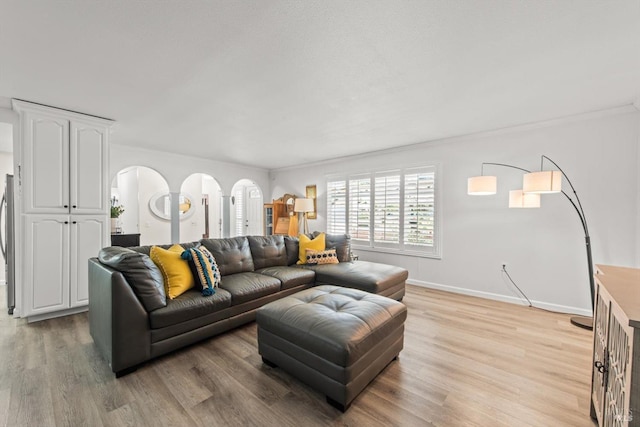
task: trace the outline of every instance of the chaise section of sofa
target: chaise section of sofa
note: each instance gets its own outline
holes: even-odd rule
[[[278,236],[254,236],[204,240],[180,244],[185,249],[203,245],[213,254],[221,274],[220,284],[213,295],[204,297],[199,291],[192,289],[174,299],[164,296],[164,287],[157,282],[163,277],[149,258],[150,246],[131,248],[104,248],[99,258],[89,259],[89,311],[90,331],[98,349],[118,377],[131,371],[144,362],[255,320],[256,310],[267,303],[279,299],[320,283],[356,288],[402,299],[407,270],[379,264],[350,261],[350,240],[348,235],[327,235],[327,242],[335,247],[341,259],[341,264],[320,266],[297,266],[299,243],[297,238]],[[388,266],[402,271],[390,271]],[[161,245],[167,249],[172,245]]]

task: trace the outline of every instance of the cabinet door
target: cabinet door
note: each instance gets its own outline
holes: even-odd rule
[[[23,151],[24,173],[23,179],[24,209],[25,213],[68,213],[69,209],[69,124],[68,120],[58,118],[54,116],[32,112],[23,114]]]
[[[102,214],[107,212],[109,198],[110,200],[108,177],[108,128],[78,120],[73,120],[71,124],[70,147],[70,213],[75,214]]]
[[[592,401],[593,409],[598,420],[602,423],[606,388],[606,374],[603,372],[606,368],[607,359],[606,352],[608,344],[609,313],[610,309],[610,298],[601,286],[598,286],[596,299],[594,319],[594,341],[592,373]]]
[[[607,354],[608,358],[604,416],[603,426],[627,426],[634,416],[630,411],[630,394],[631,386],[630,345],[633,340],[633,328],[628,326],[628,320],[620,307],[616,304],[612,304],[610,309]]]
[[[23,265],[24,290],[23,315],[28,316],[62,310],[69,308],[69,232],[68,215],[24,215],[25,235]]]
[[[93,257],[97,257],[100,250],[104,247],[107,234],[107,217],[103,215],[101,216],[86,216],[88,215],[76,216],[72,215],[70,223],[70,306],[73,307],[88,305],[88,260]]]

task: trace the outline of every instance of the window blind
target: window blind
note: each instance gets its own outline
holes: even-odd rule
[[[346,180],[337,180],[335,181],[329,181],[327,185],[327,231],[331,234],[346,234],[346,200],[347,193]]]
[[[348,191],[349,208],[348,217],[348,231],[352,239],[369,241],[370,237],[371,219],[371,180],[368,176],[363,178],[349,178]]]
[[[374,229],[374,242],[393,243],[399,243],[400,239],[400,211],[401,199],[400,184],[401,178],[399,174],[376,176],[374,188],[374,219],[373,223]]]
[[[409,245],[426,246],[434,246],[435,218],[435,171],[416,171],[414,172],[406,173],[404,178],[404,243]]]

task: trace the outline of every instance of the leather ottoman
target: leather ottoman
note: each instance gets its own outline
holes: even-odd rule
[[[258,327],[258,348],[264,362],[270,366],[278,366],[300,380],[326,395],[328,402],[344,412],[354,399],[392,360],[396,359],[403,347],[404,327],[407,311],[404,304],[386,297],[368,293],[360,290],[328,285],[317,286],[267,304],[258,310],[256,320]]]

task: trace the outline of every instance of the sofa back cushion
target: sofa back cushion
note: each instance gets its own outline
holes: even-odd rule
[[[128,249],[150,256],[150,251],[153,246],[156,246],[160,248],[168,250],[174,245],[172,244],[165,244],[163,245],[149,245],[133,247],[129,247]],[[179,243],[180,246],[185,250],[193,248],[200,246],[200,242],[188,242],[186,243]]]
[[[254,265],[248,239],[244,236],[239,237],[215,239],[203,239],[200,241],[211,253],[215,259],[222,276],[243,272],[249,272],[254,271]]]
[[[290,266],[296,264],[299,258],[299,241],[298,237],[288,236],[284,236],[284,240],[286,252],[287,260],[286,265]]]
[[[121,247],[107,247],[100,251],[98,257],[101,263],[121,272],[142,304],[148,312],[167,306],[163,277],[161,272],[151,259],[145,254]]]
[[[346,234],[326,234],[325,239],[325,245],[326,249],[335,248],[336,252],[339,262],[351,262],[351,239],[350,235]],[[317,231],[313,233],[313,237],[315,237],[321,233]]]
[[[268,267],[279,266],[287,266],[287,253],[286,251],[284,237],[280,235],[273,235],[271,236],[248,236],[248,239],[253,260],[254,266],[256,270]]]

